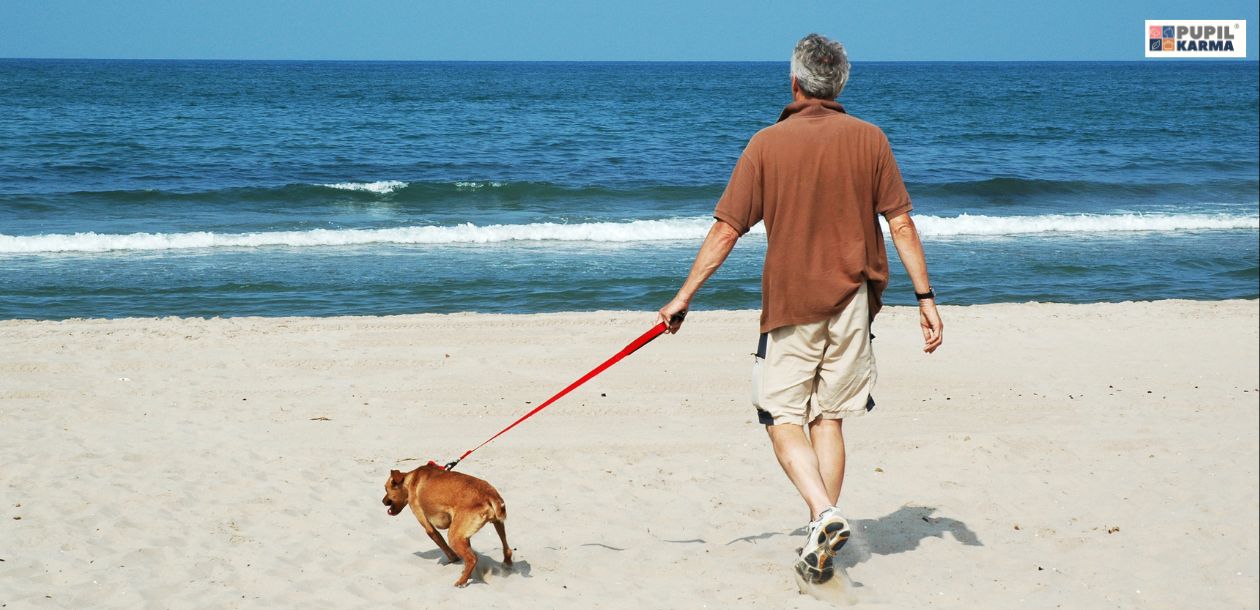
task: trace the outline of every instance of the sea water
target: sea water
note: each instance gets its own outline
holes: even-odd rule
[[[388,314],[461,311],[514,312],[657,309],[676,291],[711,221],[712,209],[748,137],[773,122],[789,99],[787,63],[521,63],[0,60],[0,318]],[[943,304],[1253,298],[1260,296],[1257,63],[1253,62],[1123,62],[1119,63],[856,63],[841,101],[853,115],[881,126],[888,134],[914,202],[934,284]],[[694,303],[696,309],[757,308],[766,236],[758,229],[743,239]],[[912,304],[911,289],[890,247],[894,274],[885,301]]]

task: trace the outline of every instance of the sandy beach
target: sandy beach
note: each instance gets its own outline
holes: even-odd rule
[[[472,539],[484,572],[466,590],[452,588],[460,568],[447,564],[409,513],[389,518],[379,500],[388,470],[452,459],[577,377],[651,326],[650,313],[606,312],[553,315],[431,315],[336,318],[145,319],[0,322],[0,604],[4,607],[442,607],[827,607],[798,593],[789,566],[808,515],[776,463],[747,398],[757,312],[695,312],[678,336],[662,338],[461,464],[460,470],[492,482],[510,506],[507,531],[518,561],[512,572],[499,567],[499,543],[489,527]],[[850,464],[842,504],[856,531],[841,557],[862,607],[1255,608],[1258,594],[1258,306],[1256,301],[944,307],[946,345],[931,357],[921,354],[914,309],[887,308],[875,325],[880,381],[875,412],[846,425]]]

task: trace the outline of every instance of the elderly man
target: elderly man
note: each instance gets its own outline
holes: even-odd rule
[[[659,311],[659,321],[670,323],[670,332],[677,332],[695,293],[725,260],[738,238],[759,222],[766,223],[767,249],[763,272],[760,335],[753,371],[753,395],[759,421],[766,426],[777,460],[811,511],[807,537],[795,569],[808,582],[824,582],[833,576],[833,558],[849,537],[850,527],[837,508],[845,467],[843,419],[866,413],[876,404],[871,396],[876,376],[870,329],[890,274],[878,214],[884,216],[918,299],[925,352],[931,353],[941,345],[943,325],[936,307],[921,243],[910,215],[912,204],[885,135],[878,127],[850,116],[835,100],[846,83],[850,67],[842,44],[812,33],[797,43],[791,61],[792,100],[775,124],[760,131],[749,141],[714,212],[715,220],[678,295]]]

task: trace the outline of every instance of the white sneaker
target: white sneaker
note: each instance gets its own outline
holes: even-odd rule
[[[807,583],[824,583],[831,579],[834,574],[834,557],[847,541],[851,532],[849,524],[836,507],[830,507],[822,512],[817,520],[809,523],[806,543],[802,548],[795,567],[797,572]]]

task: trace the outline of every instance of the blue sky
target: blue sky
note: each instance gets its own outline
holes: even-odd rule
[[[1247,19],[1249,60],[1257,57],[1258,10],[1256,0],[1058,0],[1051,2],[914,0],[873,2],[756,2],[744,0],[668,1],[534,0],[410,0],[0,0],[0,57],[433,60],[786,60],[794,40],[813,30],[844,41],[853,60],[1133,60],[1143,58],[1143,19]]]

